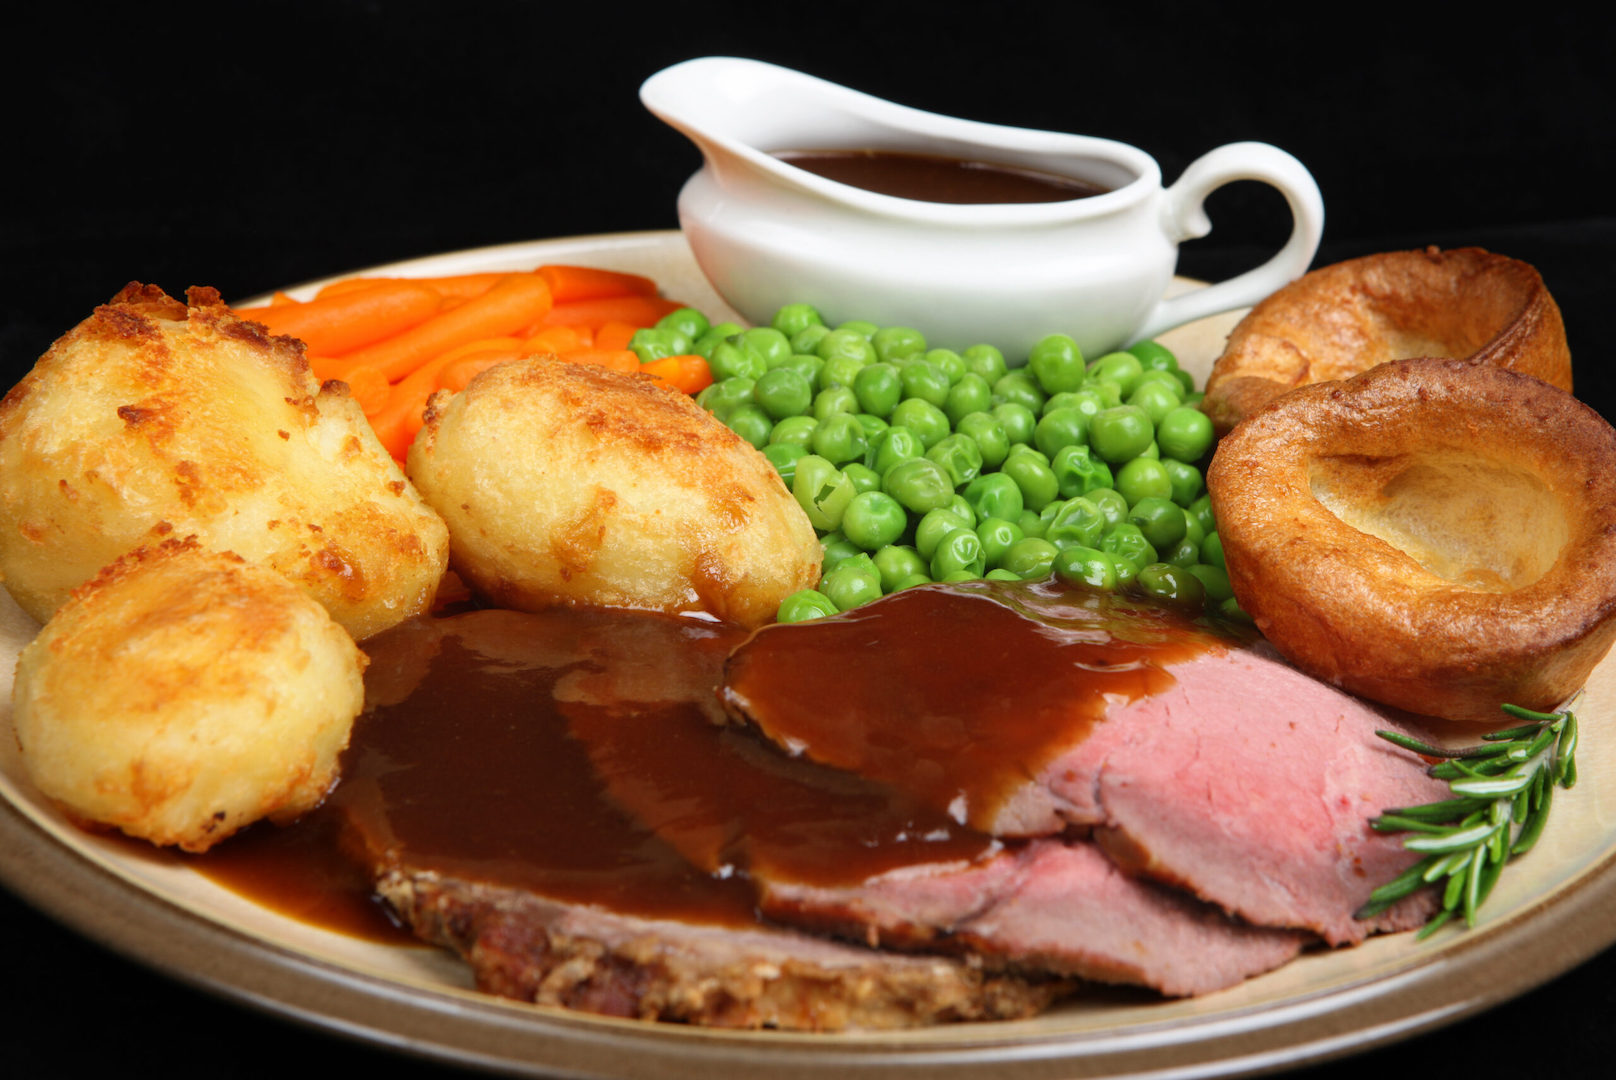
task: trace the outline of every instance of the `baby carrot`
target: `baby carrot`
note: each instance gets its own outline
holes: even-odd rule
[[[593,345],[598,348],[613,349],[627,349],[634,334],[641,328],[629,322],[610,320],[596,328]]]
[[[655,282],[648,277],[622,272],[582,266],[553,264],[540,266],[537,272],[545,278],[557,303],[630,295],[655,296],[658,290]]]
[[[393,382],[399,381],[424,364],[454,348],[484,338],[512,335],[543,317],[552,305],[549,290],[542,277],[529,273],[508,274],[486,292],[387,339],[337,358],[334,365],[341,371],[353,366],[375,366]]]
[[[648,327],[667,314],[683,306],[675,301],[640,295],[631,295],[556,303],[541,320],[544,325],[583,325],[597,328],[609,321],[625,322],[640,327]]]
[[[571,326],[552,326],[540,328],[524,338],[534,347],[534,351],[557,353],[593,345],[593,333],[586,328]]]
[[[378,283],[408,281],[430,287],[446,298],[468,299],[485,292],[505,276],[505,272],[480,272],[471,274],[415,278],[383,277],[357,277],[342,279],[322,287],[316,295],[320,298],[370,287]]]
[[[634,372],[640,370],[641,364],[638,357],[634,352],[627,350],[599,349],[592,348],[575,350],[557,355],[556,359],[564,362],[591,364],[622,372]]]
[[[502,338],[480,340],[446,352],[424,363],[391,388],[385,405],[370,417],[372,425],[383,444],[396,459],[402,460],[423,423],[422,414],[432,393],[441,388],[444,373],[452,367],[472,361],[485,361],[484,367],[529,355],[530,345],[521,339]]]
[[[696,394],[714,381],[706,360],[697,354],[670,356],[642,364],[640,370],[664,381],[675,388],[687,394]]]
[[[344,381],[349,388],[350,395],[361,407],[367,416],[372,415],[380,410],[388,399],[390,392],[390,385],[378,369],[367,367],[356,367],[347,372]]]
[[[377,342],[427,321],[439,312],[440,296],[432,288],[412,282],[399,280],[301,303],[294,302],[238,311],[238,316],[259,322],[275,334],[300,338],[312,353],[327,357],[350,352]]]

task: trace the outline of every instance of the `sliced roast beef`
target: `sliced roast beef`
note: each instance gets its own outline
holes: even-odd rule
[[[896,785],[931,807],[999,837],[1045,836],[1085,828],[1129,871],[1180,887],[1258,925],[1309,929],[1333,944],[1355,943],[1372,931],[1416,926],[1429,915],[1433,899],[1422,892],[1367,923],[1352,917],[1373,888],[1413,862],[1397,838],[1374,833],[1367,824],[1380,810],[1444,798],[1446,787],[1426,775],[1422,761],[1376,737],[1375,729],[1399,727],[1395,718],[1297,672],[1260,643],[1145,603],[1050,584],[980,582],[906,590],[842,616],[760,631],[730,657],[722,693],[727,710],[796,754]]]

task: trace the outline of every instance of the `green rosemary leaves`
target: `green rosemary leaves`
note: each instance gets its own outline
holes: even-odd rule
[[[1443,749],[1394,732],[1378,731],[1380,737],[1424,756],[1445,759],[1428,770],[1433,777],[1448,780],[1452,799],[1384,812],[1370,823],[1376,831],[1409,833],[1402,843],[1410,850],[1425,856],[1395,879],[1377,888],[1355,916],[1368,919],[1424,886],[1442,888],[1442,908],[1417,935],[1423,940],[1459,913],[1470,926],[1508,860],[1531,849],[1542,832],[1556,786],[1569,789],[1576,781],[1577,720],[1568,707],[1556,713],[1540,713],[1504,704],[1504,712],[1526,723],[1483,736],[1484,744],[1455,750]]]

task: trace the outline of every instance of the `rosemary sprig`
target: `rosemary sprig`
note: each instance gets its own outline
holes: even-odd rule
[[[1370,918],[1423,887],[1442,887],[1442,907],[1416,935],[1422,941],[1459,914],[1470,927],[1508,860],[1531,849],[1542,833],[1556,786],[1569,789],[1576,782],[1575,751],[1579,732],[1571,701],[1557,713],[1541,713],[1506,704],[1502,709],[1523,724],[1482,736],[1483,744],[1459,749],[1438,748],[1397,732],[1379,731],[1381,738],[1425,756],[1445,759],[1428,770],[1431,776],[1447,780],[1453,798],[1417,806],[1386,810],[1370,823],[1376,831],[1410,833],[1403,842],[1406,849],[1424,853],[1424,857],[1396,878],[1376,889],[1355,917]]]

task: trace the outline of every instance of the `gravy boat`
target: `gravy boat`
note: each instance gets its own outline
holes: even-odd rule
[[[1016,364],[1037,340],[1050,333],[1069,333],[1090,358],[1197,319],[1252,304],[1307,271],[1324,227],[1322,199],[1312,176],[1292,155],[1270,145],[1242,141],[1215,149],[1193,162],[1173,186],[1163,188],[1158,163],[1139,148],[1106,139],[972,122],[905,107],[785,68],[746,59],[710,57],[680,63],[651,76],[640,89],[646,108],[697,144],[705,161],[678,195],[678,220],[699,265],[719,294],[751,323],[766,323],[784,303],[811,302],[831,325],[854,318],[919,329],[931,344],[959,348],[983,341],[997,346]],[[1077,178],[1109,189],[1101,195],[1047,203],[948,204],[893,197],[826,179],[771,155],[792,150],[892,150],[977,160]],[[1214,188],[1238,180],[1263,180],[1283,193],[1293,218],[1292,233],[1280,251],[1259,267],[1217,284],[1168,299],[1180,242],[1207,234],[1212,227],[1202,205]]]

